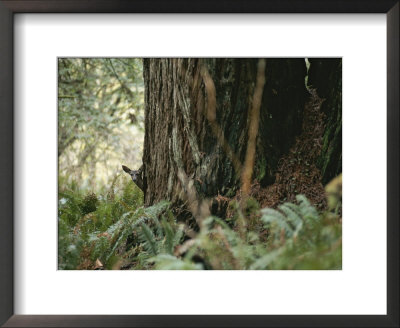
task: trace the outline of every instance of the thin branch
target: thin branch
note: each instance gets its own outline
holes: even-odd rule
[[[120,78],[118,74],[117,74],[115,69],[112,63],[111,59],[107,58],[106,60],[108,61],[111,67],[113,74],[120,84],[123,90],[125,90],[133,100],[135,97],[135,95],[133,93]]]
[[[251,180],[253,172],[255,159],[256,143],[256,139],[258,132],[259,127],[260,111],[261,104],[263,92],[265,81],[265,77],[266,59],[259,59],[258,64],[256,85],[253,97],[252,108],[250,114],[250,122],[248,134],[248,141],[244,166],[241,178],[242,182],[242,190],[244,195],[247,196],[250,190]]]
[[[189,178],[186,174],[183,169],[179,168],[178,171],[178,178],[185,193],[187,198],[187,205],[190,211],[195,218],[196,222],[201,230],[203,227],[203,223],[204,219],[210,216],[210,201],[207,199],[201,199],[198,194],[194,185],[193,179]]]
[[[215,85],[212,78],[209,73],[207,67],[203,64],[201,72],[206,90],[207,98],[207,111],[206,116],[210,124],[213,133],[217,139],[218,142],[232,163],[237,174],[239,175],[241,171],[241,163],[239,159],[225,138],[224,133],[220,126],[216,120],[216,90]]]

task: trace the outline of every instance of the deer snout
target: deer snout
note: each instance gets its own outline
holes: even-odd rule
[[[138,171],[133,171],[133,169],[130,173],[131,177],[134,182],[138,179],[137,178]]]

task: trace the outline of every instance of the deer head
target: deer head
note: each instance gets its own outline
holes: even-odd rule
[[[133,182],[142,190],[143,190],[143,166],[142,166],[137,170],[132,170],[126,166],[124,165],[122,165],[122,169],[131,176]]]

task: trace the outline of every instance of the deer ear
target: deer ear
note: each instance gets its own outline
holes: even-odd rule
[[[126,166],[122,165],[122,169],[127,173],[130,174],[131,170]]]

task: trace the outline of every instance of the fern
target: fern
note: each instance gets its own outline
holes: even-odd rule
[[[169,254],[173,254],[175,246],[179,245],[179,244],[183,237],[184,232],[183,231],[183,225],[179,225],[175,231],[174,227],[168,222],[167,222],[165,218],[161,221],[161,222],[164,232],[165,237],[164,246],[163,248],[164,252]]]
[[[168,204],[165,203],[164,205],[151,209],[152,216],[150,222],[147,224],[142,224],[140,229],[138,231],[138,235],[144,249],[148,254],[154,256],[158,254],[173,254],[175,246],[177,246],[181,241],[183,237],[183,225],[178,225],[175,220],[171,223],[164,218],[160,222],[156,214],[161,212],[162,209],[165,209]],[[152,230],[151,223],[154,227]]]
[[[284,250],[280,248],[279,249],[271,251],[257,259],[250,265],[250,269],[253,270],[263,270],[268,268],[272,262],[276,260],[282,252]]]
[[[278,206],[279,211],[274,209],[266,208],[261,210],[261,219],[264,224],[265,228],[270,229],[271,234],[274,236],[275,242],[282,238],[282,231],[284,231],[286,238],[293,238],[298,236],[298,234],[302,231],[304,226],[313,226],[319,219],[318,211],[313,207],[304,195],[297,195],[296,198],[299,204],[288,203]]]
[[[248,230],[243,234],[237,226],[232,228],[224,220],[214,217],[205,218],[202,231],[192,241],[184,243],[190,247],[181,246],[185,251],[183,258],[160,255],[153,258],[157,269],[182,268],[194,269],[199,267],[194,261],[195,257],[203,258],[203,262],[214,269],[249,269],[253,270],[278,269],[336,269],[341,267],[341,227],[333,221],[326,219],[325,215],[320,215],[304,196],[298,195],[296,204],[286,203],[279,206],[277,210],[266,208],[253,213],[247,214],[253,218],[257,218],[262,224],[268,237],[260,238],[260,232],[257,223],[249,227],[257,230]],[[188,261],[194,266],[187,266]]]
[[[150,262],[154,262],[155,264],[155,268],[157,269],[168,270],[202,270],[203,268],[202,264],[182,260],[174,256],[167,254],[161,254],[157,256],[150,259],[149,260]]]
[[[144,247],[145,251],[151,255],[157,255],[159,247],[158,247],[155,235],[154,234],[150,228],[145,224],[141,224],[141,228],[139,231],[139,238],[141,239],[143,247]]]
[[[106,268],[111,268],[117,263],[132,263],[134,269],[163,269],[186,270],[213,269],[247,269],[254,270],[277,269],[341,269],[341,225],[337,215],[330,213],[319,213],[304,196],[298,194],[296,203],[284,203],[276,209],[265,208],[261,210],[256,200],[252,199],[243,211],[239,205],[232,209],[234,220],[227,221],[213,216],[204,219],[202,229],[191,239],[184,239],[184,225],[178,223],[169,208],[170,204],[164,201],[147,208],[141,206],[140,195],[136,189],[131,186],[115,191],[116,183],[106,196],[82,193],[75,187],[64,188],[59,194],[59,269],[92,269],[97,258]]]

